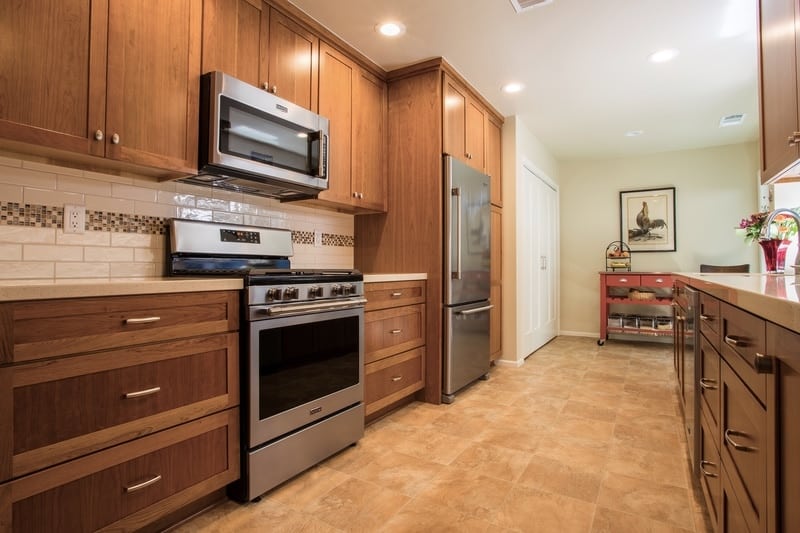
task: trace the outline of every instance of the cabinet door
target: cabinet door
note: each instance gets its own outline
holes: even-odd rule
[[[381,212],[386,212],[386,152],[385,148],[387,135],[387,91],[386,84],[369,73],[359,69],[355,76],[352,134],[352,191],[357,193],[356,204],[363,208]]]
[[[490,297],[493,307],[490,312],[490,353],[492,361],[502,356],[502,229],[502,210],[492,205],[491,212],[491,237],[490,260]]]
[[[203,0],[202,50],[201,73],[212,71],[221,71],[253,85],[261,87],[268,81],[260,76],[261,64],[267,61],[261,58],[261,50],[266,48],[266,34],[262,35],[262,28],[267,29],[270,10],[259,1],[237,0]]]
[[[788,138],[800,130],[798,123],[797,48],[795,30],[795,13],[797,0],[761,0],[759,13],[760,35],[760,79],[762,183],[767,181],[796,161],[800,155],[800,145],[791,143]]]
[[[323,42],[320,46],[320,73],[319,110],[320,114],[330,119],[329,188],[319,195],[319,199],[347,204],[351,203],[352,131],[353,85],[357,68],[350,60]]]
[[[104,155],[104,144],[94,139],[95,130],[103,131],[105,119],[106,49],[108,2],[84,0],[27,0],[23,2],[0,1],[0,21],[4,41],[9,48],[4,55],[3,74],[0,78],[0,136],[8,139],[85,154]]]
[[[196,172],[197,160],[202,0],[178,0],[167,2],[155,0],[110,0],[108,22],[108,82],[107,87],[106,156],[118,160],[182,172]]]
[[[467,161],[470,166],[481,172],[485,172],[485,141],[486,115],[482,106],[471,98],[467,99],[465,122],[465,148]]]
[[[486,127],[486,133],[485,160],[486,172],[491,178],[491,203],[502,208],[502,152],[501,147],[502,127],[491,115],[487,114]]]
[[[296,104],[311,110],[317,110],[317,98],[319,39],[288,18],[270,8],[268,58],[268,82],[271,92]]]
[[[444,152],[467,163],[465,142],[466,126],[465,117],[467,101],[467,95],[465,90],[445,74],[444,84],[443,148]]]

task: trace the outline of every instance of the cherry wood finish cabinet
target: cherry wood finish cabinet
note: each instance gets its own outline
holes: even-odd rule
[[[235,291],[12,302],[0,305],[2,332],[0,383],[0,531],[93,531],[98,529],[135,530],[186,509],[239,477],[239,388],[238,297]]]
[[[444,130],[443,134],[444,152],[463,161],[481,172],[486,172],[486,112],[484,106],[473,97],[464,85],[458,82],[449,75],[444,73]]]
[[[759,0],[759,59],[761,151],[761,182],[765,183],[780,177],[800,175],[800,82],[800,37],[797,29],[800,22],[800,2],[796,0]]]
[[[85,156],[97,156],[123,164],[158,169],[167,174],[188,174],[196,171],[199,106],[200,40],[202,0],[178,0],[166,3],[155,0],[33,0],[29,2],[4,2],[0,8],[0,23],[13,34],[6,37],[15,44],[0,85],[0,137],[13,149],[25,142],[32,151],[48,153],[56,151],[67,159],[90,162]]]
[[[492,115],[487,113],[486,134],[486,154],[485,171],[491,178],[491,202],[493,206],[502,207],[502,124]]]
[[[426,312],[425,310],[426,286],[424,280],[416,281],[379,282],[364,284],[367,301],[365,315],[365,412],[368,421],[384,413],[386,409],[410,397],[424,386]]]

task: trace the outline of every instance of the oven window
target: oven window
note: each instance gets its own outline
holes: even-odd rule
[[[220,102],[219,151],[224,153],[315,176],[319,163],[319,132],[311,131],[228,98],[223,95]]]
[[[359,380],[359,320],[357,316],[305,323],[259,331],[259,418],[263,419],[357,384]]]

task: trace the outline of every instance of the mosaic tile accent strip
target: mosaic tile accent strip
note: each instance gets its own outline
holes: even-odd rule
[[[86,229],[94,231],[106,231],[118,233],[130,233],[160,235],[166,234],[168,226],[168,218],[99,211],[86,211]],[[23,226],[45,228],[63,228],[64,207],[56,207],[32,204],[23,204],[0,201],[0,225]],[[353,235],[322,233],[322,246],[347,247],[354,247],[355,241]],[[296,231],[292,230],[292,243],[314,245],[314,233],[310,231]]]

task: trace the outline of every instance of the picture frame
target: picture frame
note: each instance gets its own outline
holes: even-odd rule
[[[620,191],[620,240],[628,244],[632,252],[671,252],[676,250],[675,186],[661,188]]]

